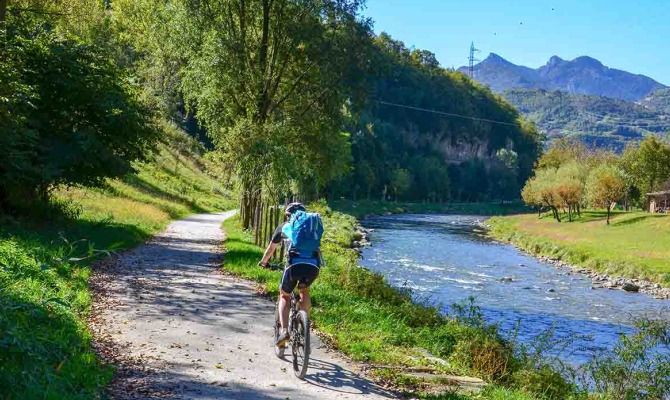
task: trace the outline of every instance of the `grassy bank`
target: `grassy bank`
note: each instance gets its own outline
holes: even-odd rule
[[[96,250],[120,250],[137,244],[164,228],[170,220],[192,213],[225,209],[229,202],[221,194],[216,181],[203,172],[197,144],[180,132],[166,127],[166,141],[153,161],[138,165],[138,173],[119,180],[109,180],[105,189],[74,188],[57,190],[54,194],[52,204],[36,209],[31,217],[0,216],[0,399],[86,399],[99,398],[101,389],[110,378],[112,371],[99,363],[90,346],[91,338],[86,326],[86,317],[91,301],[87,283],[91,262],[105,253]]]
[[[313,319],[318,330],[336,347],[355,360],[362,361],[377,366],[393,366],[393,368],[372,368],[373,374],[378,380],[397,385],[402,388],[423,391],[425,398],[462,399],[476,398],[487,399],[531,399],[543,392],[542,398],[567,398],[569,389],[560,378],[547,370],[541,371],[521,362],[515,355],[511,345],[501,339],[494,328],[485,325],[478,314],[476,308],[465,307],[458,316],[444,317],[436,309],[413,303],[409,293],[390,287],[381,276],[359,267],[357,253],[351,248],[356,220],[351,216],[330,210],[322,206],[318,209],[324,217],[326,233],[323,243],[323,251],[326,264],[313,287]],[[250,234],[241,230],[237,219],[230,219],[223,224],[228,234],[224,269],[239,276],[256,281],[273,297],[277,295],[280,273],[262,269],[256,266],[263,250],[254,245]],[[428,383],[395,367],[418,367],[427,367],[437,374],[466,374],[480,377],[493,384],[484,393],[474,397],[451,395],[432,397],[425,394],[440,385]],[[517,391],[503,387],[516,387]]]
[[[330,202],[333,209],[353,216],[357,218],[362,218],[369,215],[376,215],[406,213],[430,213],[453,214],[482,215],[506,215],[524,213],[531,210],[521,202],[502,203],[498,202],[460,203],[423,203],[401,202],[387,202],[367,200],[354,201],[350,200],[338,200]]]
[[[534,214],[490,218],[491,235],[498,239],[510,242],[533,254],[551,257],[596,271],[616,276],[646,279],[670,287],[670,216],[640,212],[615,212],[610,227],[605,224],[605,212],[589,211],[573,222],[558,223],[549,217],[539,218]]]

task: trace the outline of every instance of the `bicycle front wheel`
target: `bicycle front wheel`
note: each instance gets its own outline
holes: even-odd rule
[[[292,344],[293,366],[295,375],[300,379],[304,379],[307,372],[309,362],[310,350],[310,331],[309,318],[307,314],[304,310],[300,310],[295,316],[293,321]]]

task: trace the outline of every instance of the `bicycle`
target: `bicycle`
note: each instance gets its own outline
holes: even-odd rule
[[[289,344],[291,348],[293,369],[296,376],[300,379],[304,379],[308,368],[310,352],[310,330],[309,317],[307,312],[298,308],[300,297],[298,290],[303,284],[300,281],[298,285],[291,295],[291,299],[289,315],[289,325],[288,329],[290,337]],[[276,303],[275,310],[274,339],[273,343],[275,343],[281,332],[281,327],[279,315],[279,302]],[[284,359],[285,347],[274,346],[275,355],[280,359]],[[284,271],[284,266],[279,264],[268,264],[268,269]]]

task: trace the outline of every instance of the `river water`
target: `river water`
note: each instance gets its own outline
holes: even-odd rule
[[[593,350],[608,348],[616,342],[619,334],[632,332],[632,318],[645,315],[654,318],[670,318],[670,301],[655,299],[643,294],[625,292],[620,290],[594,289],[590,278],[542,262],[521,252],[512,246],[493,241],[485,237],[485,231],[480,224],[486,217],[451,215],[402,215],[370,218],[363,221],[363,226],[375,229],[370,236],[372,245],[363,249],[361,265],[369,269],[383,274],[393,286],[409,287],[418,300],[441,306],[446,313],[450,305],[474,296],[486,320],[498,324],[504,334],[511,335],[513,331],[519,341],[528,342],[549,329],[554,329],[556,339],[570,339],[571,345],[561,353],[561,359],[578,364],[586,360]]]

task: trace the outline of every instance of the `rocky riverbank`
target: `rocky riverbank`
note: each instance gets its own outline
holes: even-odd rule
[[[357,250],[360,254],[361,248],[367,247],[371,245],[369,238],[370,233],[374,231],[374,229],[365,228],[359,224],[357,224],[355,230],[351,247]]]
[[[658,299],[670,299],[670,288],[664,288],[659,284],[645,280],[612,276],[587,269],[582,267],[569,264],[562,261],[542,256],[536,256],[539,260],[553,265],[559,268],[568,270],[571,273],[577,273],[588,276],[593,280],[592,289],[599,289],[622,290],[630,292],[638,292],[646,294]],[[523,251],[523,249],[516,247]]]

